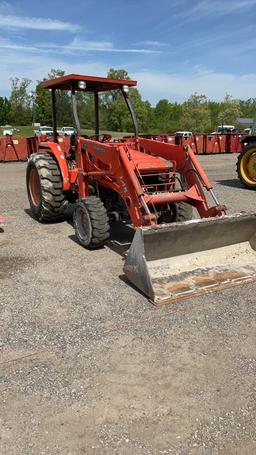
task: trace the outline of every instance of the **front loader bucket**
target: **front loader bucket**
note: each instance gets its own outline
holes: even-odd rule
[[[130,281],[156,304],[168,303],[179,299],[229,287],[256,280],[256,214],[249,213],[198,220],[147,227],[138,228],[128,253],[124,268],[124,272]]]

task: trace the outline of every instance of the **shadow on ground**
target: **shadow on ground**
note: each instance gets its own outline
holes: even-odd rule
[[[128,250],[129,249],[134,236],[135,231],[132,227],[121,222],[116,222],[111,224],[110,233],[110,241],[108,242],[108,246],[111,250],[115,252],[124,258],[126,257],[126,254]]]
[[[221,185],[224,186],[236,188],[243,189],[247,190],[247,188],[242,184],[238,178],[236,179],[232,179],[220,180],[216,180],[216,183]]]
[[[42,221],[38,221],[33,214],[31,210],[26,208],[24,211],[27,215],[35,221],[40,223],[43,224],[59,224],[64,222],[62,221],[65,221],[72,225],[73,225],[72,219],[72,215],[67,211],[65,212],[64,217],[56,220]]]
[[[122,222],[113,222],[110,226],[110,239],[107,245],[110,249],[118,254],[124,258],[131,244],[134,234],[134,229],[130,226]],[[42,222],[45,224],[55,224],[59,223],[66,222],[73,226],[73,208],[71,204],[70,204],[65,212],[63,219],[46,222]],[[35,219],[30,208],[23,209],[24,211],[30,218]],[[74,233],[68,237],[75,243],[79,244],[79,243]]]
[[[118,254],[125,259],[127,253],[132,241],[134,234],[134,230],[132,227],[128,226],[121,222],[114,222],[116,223],[111,223],[110,228],[110,240],[106,243],[106,247],[110,248],[113,251]],[[80,245],[75,234],[71,234],[73,235],[69,235],[69,239],[76,243]]]

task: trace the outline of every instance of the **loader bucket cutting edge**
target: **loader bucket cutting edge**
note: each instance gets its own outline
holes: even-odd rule
[[[189,221],[181,223],[175,223],[150,227],[142,227],[137,229],[125,262],[124,271],[128,279],[150,299],[154,304],[161,304],[170,303],[177,300],[223,289],[256,280],[256,213],[240,214],[235,215]]]

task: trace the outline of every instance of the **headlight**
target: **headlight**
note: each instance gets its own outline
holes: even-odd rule
[[[78,88],[82,90],[85,90],[86,88],[86,82],[84,81],[78,81]]]
[[[129,86],[127,85],[123,85],[122,88],[123,92],[127,94],[128,94],[129,90]]]

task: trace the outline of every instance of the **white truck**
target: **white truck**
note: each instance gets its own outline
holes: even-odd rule
[[[181,137],[187,138],[192,136],[193,133],[189,131],[179,131],[175,132],[175,135]]]
[[[36,130],[34,130],[34,136],[40,137],[42,134],[48,137],[49,136],[53,136],[53,131],[52,127],[45,126],[41,126]]]
[[[2,135],[5,136],[13,136],[14,132],[14,128],[9,127],[4,129],[3,130]]]
[[[72,127],[64,126],[66,127],[62,127],[59,131],[58,129],[57,131],[60,136],[72,136],[70,135],[75,134],[75,129]]]
[[[217,133],[218,134],[224,134],[231,133],[235,131],[235,126],[233,125],[226,125],[222,124],[224,125],[219,125],[217,128],[217,130],[215,134]]]
[[[19,133],[21,131],[17,128],[13,127],[10,125],[5,125],[1,127],[1,130],[0,135],[5,136],[12,136]]]

